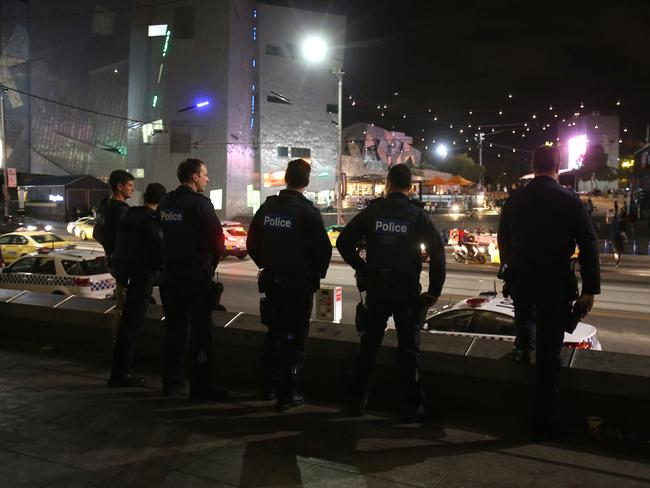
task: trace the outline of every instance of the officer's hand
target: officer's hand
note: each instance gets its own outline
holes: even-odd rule
[[[420,297],[424,305],[428,307],[432,307],[438,301],[439,297],[430,294],[425,292],[420,295]]]
[[[368,282],[367,277],[365,273],[359,271],[355,271],[355,275],[356,283],[357,287],[360,292],[366,291],[367,289]]]
[[[588,294],[583,292],[577,300],[575,305],[581,304],[584,308],[585,312],[583,317],[587,315],[592,309],[594,304],[594,295]]]

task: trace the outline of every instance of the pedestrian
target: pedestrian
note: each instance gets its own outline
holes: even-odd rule
[[[180,393],[185,385],[182,372],[183,356],[186,347],[189,330],[192,365],[190,381],[190,401],[222,401],[228,398],[227,390],[213,387],[211,383],[211,362],[213,346],[213,335],[211,313],[214,303],[213,293],[216,284],[213,280],[217,265],[224,250],[224,237],[223,230],[212,203],[203,193],[210,181],[206,164],[202,160],[190,158],[180,163],[177,170],[180,186],[165,197],[158,206],[158,219],[163,235],[164,254],[163,260],[165,268],[161,280],[160,288],[166,327],[163,380],[163,394],[170,397]]]
[[[112,195],[101,200],[96,213],[95,224],[93,230],[93,238],[101,244],[105,252],[105,258],[107,267],[113,276],[115,276],[115,267],[114,256],[118,224],[129,207],[126,201],[131,197],[134,191],[134,179],[133,175],[123,170],[114,170],[109,177],[109,183]],[[113,338],[116,337],[125,298],[125,287],[118,281],[115,288],[115,312],[113,316]]]
[[[421,314],[438,301],[445,279],[445,255],[441,237],[430,219],[420,207],[411,203],[408,197],[413,175],[407,166],[400,164],[389,169],[386,181],[385,197],[374,200],[345,227],[337,239],[337,248],[345,261],[355,269],[359,292],[366,294],[358,313],[366,316],[357,316],[358,328],[362,329],[360,350],[348,382],[349,406],[353,415],[363,415],[367,402],[371,376],[374,368],[377,353],[381,345],[389,316],[394,316],[398,342],[397,366],[399,381],[403,391],[402,414],[404,422],[411,423],[419,422],[423,411],[423,392],[421,380],[419,351],[420,345]],[[422,268],[421,247],[423,243],[430,258],[429,284],[426,292],[421,293],[420,276]],[[367,244],[366,261],[359,257],[356,244],[363,239]]]
[[[505,277],[515,306],[515,323],[518,347],[527,348],[526,353],[532,353],[532,347],[536,347],[536,386],[534,395],[532,432],[534,441],[550,437],[556,433],[561,362],[560,354],[563,344],[565,332],[572,332],[578,320],[586,315],[592,308],[595,295],[600,293],[600,277],[597,242],[591,221],[577,194],[559,185],[559,153],[557,148],[542,146],[534,151],[532,165],[534,179],[526,186],[511,195],[504,207],[499,224],[498,241],[501,261],[508,266]],[[582,279],[582,293],[578,295],[577,279],[570,264],[577,244],[580,251],[578,257]],[[535,327],[534,340],[523,342],[521,324],[533,319]]]
[[[624,254],[625,246],[627,239],[627,235],[625,231],[625,223],[622,217],[615,215],[610,225],[610,239],[613,245],[614,250],[615,266],[620,268],[620,262],[622,254]]]
[[[276,399],[278,408],[283,411],[305,402],[299,386],[305,358],[305,351],[313,302],[313,294],[326,274],[331,257],[332,250],[322,217],[316,208],[303,194],[309,183],[311,166],[301,158],[289,161],[285,174],[286,189],[276,195],[268,197],[256,213],[251,223],[247,243],[249,254],[259,269],[259,291],[266,294],[260,301],[261,321],[269,328],[265,337],[262,362],[264,395],[267,400]]]
[[[162,242],[162,233],[158,224],[156,212],[158,205],[166,193],[165,187],[158,183],[150,183],[144,192],[144,205],[131,207],[125,213],[118,225],[114,258],[117,281],[126,288],[126,295],[113,352],[112,370],[107,385],[111,387],[128,387],[144,385],[144,378],[133,374],[131,370],[133,362],[136,342],[136,335],[144,320],[151,299],[153,288],[158,280],[158,274],[162,266],[163,251]]]

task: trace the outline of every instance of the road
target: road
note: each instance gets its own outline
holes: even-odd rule
[[[610,351],[650,355],[650,267],[646,258],[632,257],[620,268],[613,268],[610,256],[602,256],[602,294],[597,296],[595,308],[585,321],[598,328],[599,337],[604,349]],[[219,265],[219,279],[226,285],[222,301],[227,309],[258,314],[259,297],[256,284],[257,269],[250,259],[240,261],[234,258],[228,258]],[[448,261],[448,275],[439,304],[451,303],[486,290],[501,290],[501,283],[496,278],[496,268],[491,266],[467,265]],[[336,250],[327,277],[323,282],[323,286],[343,286],[343,323],[354,323],[354,312],[358,297],[352,270],[342,262]],[[99,245],[93,241],[88,241],[80,245],[92,247]],[[58,233],[73,241],[79,240],[68,236],[64,229]],[[426,265],[420,281],[426,286]]]

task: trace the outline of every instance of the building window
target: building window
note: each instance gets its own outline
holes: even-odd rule
[[[289,157],[289,148],[285,146],[278,146],[277,151],[278,158],[279,157]]]
[[[266,54],[269,55],[281,57],[285,57],[281,47],[273,45],[267,44],[266,47]]]
[[[291,157],[294,158],[311,158],[311,152],[310,148],[300,148],[292,147],[291,150]]]
[[[297,59],[298,55],[297,50],[295,45],[291,43],[286,43],[286,46],[290,56],[293,59]]]
[[[333,114],[338,114],[338,104],[327,104],[326,107],[328,113]]]
[[[192,39],[194,36],[195,8],[196,7],[191,6],[187,7],[178,7],[174,9],[173,27],[172,30],[174,39]]]
[[[271,90],[271,94],[267,96],[267,101],[273,103],[275,103],[291,105],[291,100],[286,97],[276,92],[272,91]]]

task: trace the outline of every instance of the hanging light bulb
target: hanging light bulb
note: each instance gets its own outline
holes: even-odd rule
[[[621,105],[621,101],[619,100],[617,100],[616,105],[619,106]]]
[[[498,115],[503,115],[503,111],[501,109],[498,113]]]
[[[553,111],[551,110],[553,110],[553,106],[551,104],[549,107],[549,110]]]
[[[508,98],[511,99],[513,98],[513,96],[510,92],[510,94],[508,94]]]
[[[583,109],[584,109],[584,102],[581,102],[580,104],[580,108]]]

